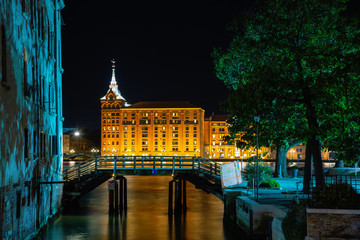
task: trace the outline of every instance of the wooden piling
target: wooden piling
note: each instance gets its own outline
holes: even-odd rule
[[[119,180],[119,196],[120,194],[119,201],[119,208],[122,213],[124,206],[124,179],[122,176]]]
[[[113,213],[114,211],[114,190],[110,190],[109,188],[109,213]]]
[[[170,181],[169,182],[169,189],[168,204],[168,214],[171,214],[172,216],[173,212],[173,180],[172,180]]]
[[[118,205],[119,201],[118,188],[118,182],[116,181],[114,181],[115,186],[114,187],[114,209],[116,214],[119,210],[119,203]]]
[[[124,176],[123,181],[124,181],[123,183],[123,187],[124,191],[123,189],[124,196],[123,200],[124,204],[124,209],[126,212],[127,208],[127,180]]]
[[[186,211],[187,207],[186,198],[186,181],[187,180],[183,179],[183,183],[182,188],[183,192],[182,197],[183,195],[183,211]]]
[[[177,214],[181,213],[182,209],[182,194],[181,190],[182,190],[181,184],[181,180],[177,180],[176,182],[175,180],[175,214]]]

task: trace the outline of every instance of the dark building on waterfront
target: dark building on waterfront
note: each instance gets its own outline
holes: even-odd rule
[[[62,77],[61,54],[61,20],[60,11],[64,6],[63,0],[26,0],[18,1],[0,0],[0,139],[0,239],[29,239],[59,210],[62,192],[62,185],[48,183],[62,180],[62,95],[61,81]]]

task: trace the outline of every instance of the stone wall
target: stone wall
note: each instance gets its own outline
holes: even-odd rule
[[[45,0],[26,0],[18,1],[0,0],[0,239],[26,239],[32,236],[59,210],[62,193],[62,186],[58,184],[47,184],[49,182],[62,180],[62,118],[61,47],[61,23],[60,10],[65,6],[62,0],[49,1]]]
[[[323,238],[350,239],[360,239],[360,210],[353,210],[331,209],[307,209],[307,237],[314,239]]]

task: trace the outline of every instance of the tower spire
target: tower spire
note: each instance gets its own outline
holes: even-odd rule
[[[115,60],[113,59],[111,60],[112,64],[112,76],[110,86],[110,88],[114,87],[118,87],[115,77]]]
[[[115,76],[115,60],[113,59],[111,60],[112,64],[112,76],[111,81],[109,87],[109,89],[107,93],[109,93],[110,90],[112,90],[116,96],[117,99],[120,99],[125,100],[121,95],[120,91],[119,91]],[[106,94],[105,96],[100,99],[106,99]]]

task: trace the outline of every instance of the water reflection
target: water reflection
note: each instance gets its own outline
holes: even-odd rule
[[[223,224],[223,202],[213,195],[205,193],[204,191],[196,189],[192,184],[187,183],[187,210],[185,214],[178,216],[168,215],[168,187],[171,177],[165,176],[127,176],[128,182],[128,209],[126,213],[118,214],[108,214],[108,198],[107,183],[103,184],[81,199],[81,206],[78,208],[61,216],[46,232],[44,239],[74,239],[78,240],[87,239],[113,239],[134,240],[155,239],[159,240],[172,239],[176,240],[181,239],[207,240],[232,239],[240,239],[232,235],[225,234]]]

